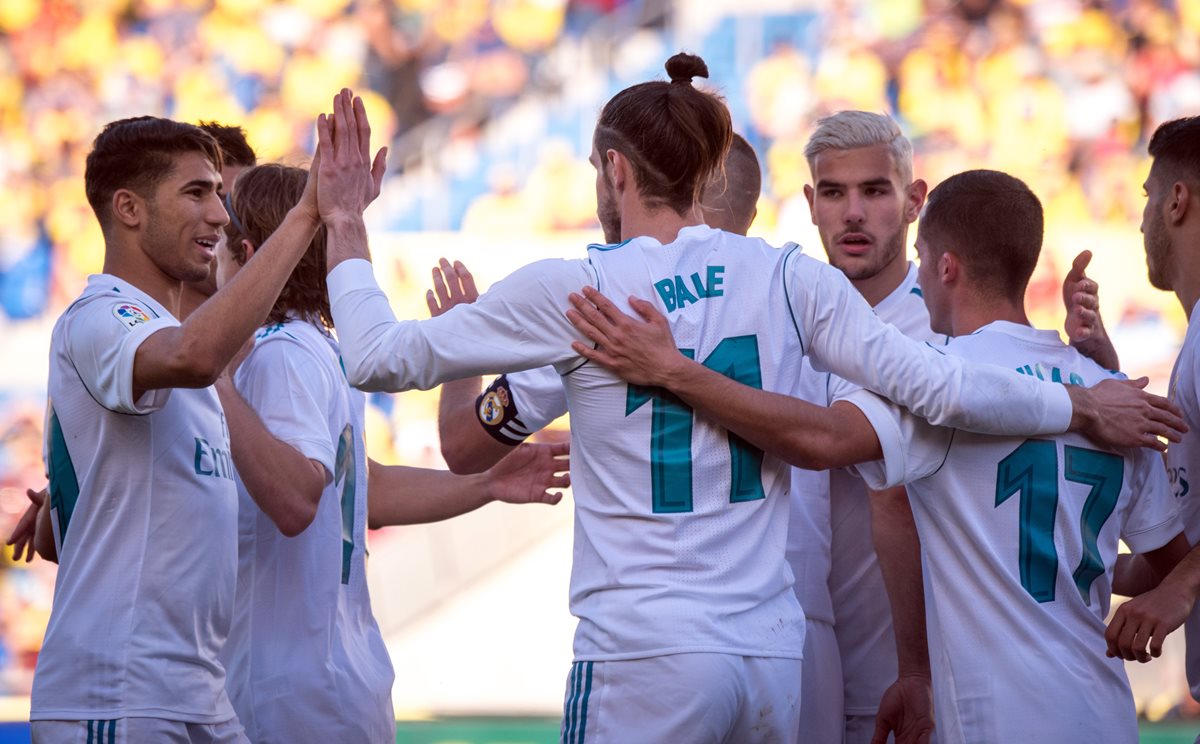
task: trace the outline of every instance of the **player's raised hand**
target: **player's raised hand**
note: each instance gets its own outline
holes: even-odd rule
[[[531,503],[558,504],[562,497],[562,492],[549,490],[570,487],[569,464],[569,442],[548,444],[521,444],[487,471],[490,500],[516,504]]]
[[[473,303],[479,295],[472,275],[462,262],[456,260],[452,265],[446,258],[441,258],[438,265],[432,269],[433,289],[427,291],[426,300],[432,317],[437,317],[456,305]]]
[[[1099,444],[1110,447],[1147,447],[1161,451],[1167,449],[1160,437],[1177,443],[1188,429],[1178,408],[1167,399],[1144,391],[1149,381],[1145,376],[1136,380],[1106,380],[1090,388],[1072,385],[1067,387],[1073,405],[1072,430],[1081,432]]]
[[[13,559],[15,563],[21,561],[24,552],[24,561],[28,563],[33,559],[35,553],[34,544],[38,513],[44,503],[47,496],[47,488],[38,491],[27,489],[26,494],[31,503],[19,520],[6,542],[7,545],[13,545]]]
[[[1086,275],[1086,269],[1092,257],[1092,252],[1085,250],[1077,255],[1070,270],[1064,279],[1062,291],[1066,314],[1065,329],[1069,342],[1087,356],[1108,369],[1119,370],[1119,358],[1104,327],[1100,313],[1098,294],[1098,283]]]
[[[381,148],[372,162],[370,155],[370,125],[361,98],[355,97],[349,89],[343,89],[333,100],[333,115],[323,114],[317,119],[318,157],[313,163],[317,174],[317,204],[322,221],[329,225],[345,220],[358,220],[367,206],[379,194],[385,167],[386,148]]]
[[[889,734],[894,732],[896,744],[929,744],[934,729],[933,704],[930,677],[918,675],[902,675],[885,692],[881,699],[871,744],[886,744]]]
[[[1194,603],[1194,597],[1165,580],[1158,587],[1127,601],[1117,608],[1106,630],[1107,656],[1144,663],[1160,656],[1165,637],[1182,625],[1189,615]]]
[[[678,365],[688,360],[677,349],[667,319],[649,302],[631,296],[630,305],[641,318],[636,318],[621,311],[604,295],[592,287],[585,287],[580,294],[573,293],[568,297],[573,307],[565,314],[579,331],[596,344],[595,349],[578,342],[571,343],[573,350],[590,361],[597,363],[631,384],[665,387]]]

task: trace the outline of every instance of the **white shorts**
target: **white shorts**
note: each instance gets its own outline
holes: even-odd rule
[[[807,618],[804,650],[799,740],[805,744],[836,744],[841,738],[844,725],[843,710],[844,695],[841,659],[833,626],[829,623]]]
[[[250,744],[239,721],[235,718],[216,724],[200,724],[152,718],[133,718],[75,721],[31,721],[32,744],[143,744],[150,742],[157,744]]]
[[[874,734],[876,723],[876,714],[864,714],[860,715],[849,715],[845,716],[843,744],[870,744]],[[889,734],[888,742],[894,741],[894,734]]]
[[[683,742],[690,744],[721,744],[725,742],[752,742],[764,744],[791,744],[796,742],[800,714],[801,666],[798,659],[750,657],[711,653],[690,653],[622,661],[574,662],[567,680],[561,736],[562,744],[661,744]]]

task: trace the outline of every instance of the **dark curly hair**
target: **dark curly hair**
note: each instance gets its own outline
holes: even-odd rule
[[[249,241],[256,249],[262,245],[282,222],[288,212],[301,199],[308,176],[308,170],[277,164],[264,164],[247,169],[238,178],[235,190],[226,202],[232,218],[224,228],[230,254],[240,264],[245,264],[247,258],[243,240]],[[319,321],[328,328],[333,327],[326,282],[326,230],[322,224],[317,230],[311,243],[289,278],[268,316],[268,322],[280,323],[292,316],[312,322]]]

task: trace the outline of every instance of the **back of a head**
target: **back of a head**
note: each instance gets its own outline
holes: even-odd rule
[[[256,154],[246,138],[246,134],[242,127],[222,124],[214,121],[201,121],[198,126],[205,131],[212,135],[219,145],[221,150],[223,166],[233,166],[247,168],[253,166],[257,163]]]
[[[740,134],[734,133],[731,145],[724,161],[723,173],[714,174],[705,185],[701,198],[706,223],[716,228],[740,234],[746,234],[755,217],[762,184],[761,166],[752,147]]]
[[[1165,122],[1156,129],[1148,145],[1148,152],[1154,160],[1154,167],[1172,181],[1185,181],[1194,189],[1200,190],[1200,116],[1193,116]]]
[[[815,163],[818,155],[827,151],[841,151],[886,144],[905,186],[912,182],[913,174],[911,142],[904,136],[897,123],[888,115],[856,110],[844,110],[819,119],[817,125],[806,146],[805,153],[811,172],[815,172]]]
[[[308,177],[308,170],[277,164],[266,164],[248,168],[239,176],[238,187],[229,198],[230,221],[225,227],[229,251],[240,265],[247,260],[243,240],[247,240],[256,248],[260,248],[283,221],[289,211],[301,199]],[[307,250],[293,271],[268,317],[269,322],[282,322],[289,317],[297,317],[332,327],[332,318],[328,302],[326,278],[326,229],[320,226]]]
[[[722,167],[732,136],[731,119],[727,108],[718,96],[696,89],[692,84],[692,77],[708,77],[707,67],[701,58],[680,52],[665,63],[671,82],[654,81],[633,86],[616,94],[602,109],[596,126],[595,141],[602,167],[607,167],[604,153],[610,149],[620,152],[631,162],[642,199],[652,208],[668,207],[681,215],[693,208],[703,187]]]
[[[921,237],[936,255],[952,251],[963,263],[969,282],[984,294],[1020,302],[1039,257],[1043,239],[1044,219],[1040,201],[1024,182],[1006,173],[990,170],[970,170],[951,176],[930,192],[919,226]]]
[[[127,189],[145,198],[150,198],[154,190],[170,173],[177,156],[191,152],[201,153],[218,171],[221,166],[219,146],[212,136],[194,125],[151,116],[144,116],[109,122],[95,139],[86,160],[85,175],[85,194],[103,229],[108,230],[111,220],[111,205],[113,194],[121,189]]]

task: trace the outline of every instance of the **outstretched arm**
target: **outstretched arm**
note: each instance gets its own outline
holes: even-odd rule
[[[562,489],[570,486],[568,454],[570,445],[563,443],[547,445],[526,444],[516,448],[512,454],[483,474],[461,476],[445,471],[399,466],[386,466],[369,460],[368,524],[373,529],[391,525],[428,523],[448,519],[474,510],[490,502],[558,504],[562,493],[549,489]]]
[[[1066,312],[1065,331],[1071,345],[1103,367],[1110,370],[1119,370],[1119,357],[1103,324],[1099,306],[1097,282],[1086,276],[1086,269],[1092,257],[1091,251],[1083,250],[1074,260],[1072,268],[1065,277],[1062,290]]]
[[[790,396],[748,387],[683,356],[677,349],[666,319],[648,302],[630,297],[631,306],[641,316],[640,320],[624,314],[599,292],[585,287],[583,296],[572,293],[567,318],[597,346],[576,342],[571,346],[576,353],[609,369],[629,383],[668,389],[694,408],[757,447],[792,464],[805,469],[820,470],[881,458],[882,454],[877,435],[861,409],[842,401],[827,409]]]
[[[207,387],[213,383],[247,338],[262,324],[300,257],[305,253],[320,222],[356,212],[360,215],[372,195],[347,188],[347,181],[355,179],[357,170],[365,170],[370,181],[369,159],[361,162],[369,147],[369,125],[361,102],[345,89],[334,99],[334,116],[321,115],[317,122],[319,143],[304,194],[272,235],[230,282],[178,325],[154,333],[137,348],[133,371],[133,400],[138,400],[146,390],[176,387]],[[376,164],[381,178],[383,165],[382,150]],[[214,190],[209,196],[222,210]]]
[[[438,422],[441,452],[451,472],[458,474],[479,473],[491,467],[513,451],[513,447],[496,440],[482,428],[476,410],[476,401],[479,395],[482,381],[479,375],[443,383],[440,387]],[[473,276],[459,260],[452,264],[443,257],[432,271],[433,288],[427,292],[426,299],[432,317],[438,317],[456,305],[473,303],[479,296]]]

